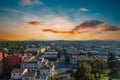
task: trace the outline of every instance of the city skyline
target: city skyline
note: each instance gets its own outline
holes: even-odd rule
[[[120,5],[120,1],[118,0],[69,0],[20,0],[1,0],[0,3],[0,40],[120,40],[120,22],[119,24],[120,18],[120,8],[119,10]]]

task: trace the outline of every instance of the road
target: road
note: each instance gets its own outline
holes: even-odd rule
[[[61,59],[60,57],[59,61],[56,62],[56,70],[58,74],[58,80],[69,80],[67,79],[71,80],[69,79],[70,77],[70,73],[69,75],[68,70],[72,69],[72,66],[71,65],[67,63],[65,56],[66,56],[64,52],[64,50],[62,50],[61,53]]]

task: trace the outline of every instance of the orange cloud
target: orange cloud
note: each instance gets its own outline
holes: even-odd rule
[[[105,31],[110,32],[120,31],[120,28],[116,27],[113,27],[111,26],[106,29],[105,30]]]
[[[38,28],[44,32],[49,32],[57,34],[57,33],[68,34],[73,34],[80,33],[78,34],[85,33],[91,33],[96,35],[97,34],[101,34],[103,32],[112,32],[119,31],[120,29],[120,28],[113,26],[105,25],[103,24],[104,22],[96,20],[89,20],[91,21],[86,21],[77,26],[76,25],[73,29],[66,31],[68,30],[60,29],[55,28],[59,26],[56,26],[57,24],[56,25],[52,23],[47,24],[47,23],[44,25],[42,26],[47,26],[46,29],[42,29]],[[45,23],[43,22],[35,21],[31,21],[26,23],[29,24],[31,26],[37,26],[41,24],[41,23]],[[50,27],[52,28],[49,28]]]
[[[29,25],[32,26],[37,26],[42,23],[44,23],[44,22],[32,21],[26,23]]]
[[[74,31],[70,30],[72,31],[60,31],[49,29],[40,29],[44,32],[50,32],[54,33],[58,34],[56,33],[68,34],[75,34],[80,33],[78,34],[88,33],[88,31],[79,31],[81,32]]]
[[[96,20],[89,20],[91,21],[86,21],[77,26],[73,29],[73,31],[77,31],[81,29],[93,29],[97,27],[99,25],[104,23],[104,22]]]
[[[66,34],[66,33],[70,34],[74,34],[74,32],[72,31],[60,31],[49,29],[42,29],[43,32],[48,32],[57,33],[61,33]]]
[[[120,39],[118,36],[120,35],[120,29],[119,27],[111,26],[103,24],[103,22],[99,21],[97,21],[93,20],[95,21],[90,21],[86,22],[86,21],[77,26],[74,27],[74,25],[71,29],[71,27],[67,26],[67,28],[64,25],[58,25],[62,23],[57,23],[57,20],[53,25],[53,22],[47,22],[43,23],[45,22],[35,21],[31,21],[27,22],[28,25],[35,26],[40,26],[38,27],[28,27],[25,25],[20,25],[18,26],[22,26],[24,27],[19,27],[19,29],[15,30],[17,28],[10,28],[9,32],[8,30],[7,32],[4,26],[3,29],[0,30],[1,34],[0,35],[0,39],[3,40],[51,40],[55,39],[68,40],[91,40],[96,39],[105,40],[103,39],[107,40],[111,39],[118,40]],[[68,28],[69,28],[68,30],[66,29]],[[22,34],[21,32],[22,30]],[[12,38],[11,36],[12,34]],[[15,33],[17,34],[14,34]],[[24,34],[25,33],[27,34]]]
[[[99,32],[99,34],[103,32],[111,32],[120,31],[120,28],[115,26],[111,26],[103,24],[104,22],[96,20],[92,20],[90,21],[86,21],[77,26],[72,29],[72,31],[77,32],[81,31],[80,32],[86,31],[88,32],[97,33],[98,34]]]
[[[97,26],[97,30],[98,29],[104,32],[111,32],[120,31],[120,28],[115,26],[102,25],[101,26]]]

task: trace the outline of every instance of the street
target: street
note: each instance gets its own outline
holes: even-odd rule
[[[72,69],[72,66],[69,64],[68,64],[66,60],[64,51],[62,49],[61,53],[61,57],[56,63],[56,70],[58,75],[57,79],[58,77],[58,80],[70,80],[70,73],[68,73],[68,70]]]

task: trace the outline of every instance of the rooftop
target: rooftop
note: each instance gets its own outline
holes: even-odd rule
[[[35,76],[35,72],[27,72],[22,76],[25,77],[34,77]]]
[[[24,69],[13,69],[12,73],[23,73]]]

